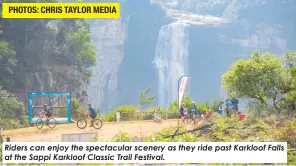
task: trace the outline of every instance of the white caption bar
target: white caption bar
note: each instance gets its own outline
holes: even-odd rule
[[[13,142],[4,142],[2,151],[3,163],[287,163],[287,142],[203,142],[151,142],[83,142],[79,143],[61,142],[21,142],[17,143]]]

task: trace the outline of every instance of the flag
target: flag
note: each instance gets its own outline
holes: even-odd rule
[[[178,90],[179,91],[178,94],[178,100],[179,108],[180,110],[181,105],[185,92],[186,88],[189,78],[189,76],[187,75],[183,75],[185,76],[180,77],[179,81],[179,85]]]

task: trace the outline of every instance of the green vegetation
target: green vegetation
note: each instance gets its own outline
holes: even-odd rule
[[[250,59],[244,60],[240,60],[234,63],[230,69],[224,74],[222,78],[225,89],[227,90],[230,96],[238,98],[243,97],[251,99],[254,101],[259,103],[266,112],[271,114],[275,113],[278,115],[289,112],[291,116],[295,115],[296,111],[296,105],[295,101],[296,97],[295,78],[296,52],[288,52],[283,56],[277,56],[271,53],[265,53],[260,55],[258,51],[254,51]]]
[[[83,19],[65,19],[61,20],[41,19],[1,19],[0,24],[0,125],[10,128],[20,128],[28,126],[26,106],[27,100],[21,101],[17,98],[26,98],[29,91],[66,91],[75,93],[82,91],[82,87],[90,83],[92,74],[89,68],[96,65],[95,48],[90,31],[89,23]],[[259,54],[259,51],[254,51],[249,59],[243,59],[233,63],[229,70],[222,77],[223,85],[231,98],[241,98],[248,99],[251,104],[247,111],[246,119],[240,122],[235,114],[231,118],[221,117],[214,117],[211,121],[214,125],[205,130],[183,134],[179,136],[164,138],[164,136],[171,135],[175,132],[177,128],[169,128],[146,138],[146,141],[151,141],[152,137],[157,141],[164,141],[168,142],[179,141],[185,142],[210,141],[287,141],[290,148],[296,148],[296,52],[288,52],[281,56],[270,53]],[[119,106],[101,118],[105,121],[116,121],[116,112],[122,112],[122,120],[143,120],[150,119],[153,111],[166,119],[171,118],[177,118],[179,114],[177,101],[173,101],[169,108],[153,107],[148,107],[154,100],[156,94],[146,97],[153,87],[149,87],[141,92],[139,105],[129,105]],[[71,103],[72,118],[77,119],[87,112],[86,107],[81,106],[79,98],[72,98]],[[219,103],[219,99],[202,103],[196,101],[198,110],[202,112],[209,106],[215,112]],[[126,132],[122,131],[114,137],[113,141],[133,141]],[[290,151],[288,155],[289,165],[296,165],[296,154]],[[185,96],[183,102],[188,109],[192,109],[192,100],[190,96]],[[60,114],[65,114],[66,109],[59,109]],[[186,131],[182,127],[179,132]]]
[[[5,119],[9,124],[13,124],[13,127],[20,127],[26,124],[22,122],[27,120],[25,108],[27,108],[27,95],[29,91],[59,91],[76,93],[80,93],[84,91],[83,87],[90,82],[92,74],[90,68],[96,64],[95,48],[90,31],[90,24],[84,19],[2,19],[0,22],[0,81],[1,93],[5,96],[13,94],[18,96],[6,98],[1,102],[0,111],[0,120]],[[22,98],[25,106],[20,106],[16,98]],[[66,110],[61,108],[58,112],[64,114]],[[25,2],[23,1],[7,0],[6,2]],[[51,0],[44,2],[55,2]],[[73,113],[76,116],[77,111]]]
[[[145,90],[141,92],[140,93],[140,105],[143,107],[145,105],[151,104],[156,96],[156,94],[152,95],[154,96],[148,97],[146,98],[147,93],[152,89],[152,85],[151,87],[149,87]]]

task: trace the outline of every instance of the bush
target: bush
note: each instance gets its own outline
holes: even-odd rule
[[[114,137],[112,141],[113,142],[132,142],[132,140],[129,136],[127,132],[126,132],[121,131],[117,133]]]
[[[121,115],[121,119],[125,119],[132,120],[138,119],[137,115],[141,115],[135,113],[140,112],[139,108],[136,106],[130,105],[126,105],[124,106],[120,106],[116,108],[111,112],[108,112],[103,119],[105,121],[116,121],[116,112],[120,112],[122,113]]]
[[[0,88],[0,124],[5,126],[8,128],[13,129],[11,128],[16,128],[28,126],[28,118],[26,118],[25,111],[23,103],[18,100],[14,95]]]

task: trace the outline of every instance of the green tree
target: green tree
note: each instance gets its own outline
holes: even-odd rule
[[[17,98],[12,94],[0,88],[0,124],[4,124],[6,127],[10,128],[14,128],[21,127],[28,124],[27,117],[25,120],[24,107],[24,106],[22,102],[19,102]]]
[[[296,111],[296,52],[286,52],[284,56],[284,62],[286,66],[287,64],[287,71],[289,78],[292,78],[288,80],[287,79],[288,84],[287,88],[285,90],[286,93],[285,94],[283,100],[286,102],[281,105],[283,106],[291,110],[292,110]]]
[[[237,97],[235,98],[245,97],[253,99],[258,100],[263,104],[267,106],[268,105],[268,100],[271,100],[273,108],[278,109],[278,106],[282,100],[281,95],[286,84],[284,80],[286,79],[286,73],[283,67],[282,63],[281,58],[271,53],[265,53],[260,56],[258,51],[254,51],[250,59],[244,60],[240,60],[234,63],[231,67],[227,72],[223,74],[222,79],[224,87],[227,91],[230,97]]]
[[[11,90],[13,82],[13,77],[12,79],[13,73],[13,67],[17,66],[16,65],[16,62],[15,51],[8,47],[8,43],[3,41],[0,41],[0,63],[1,61],[0,68],[0,86],[1,86],[5,89],[9,89]]]

